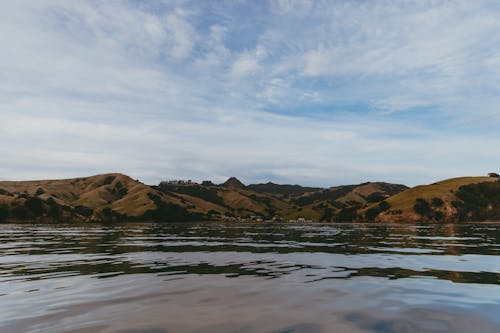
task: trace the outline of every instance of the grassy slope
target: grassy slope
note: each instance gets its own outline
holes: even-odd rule
[[[461,186],[471,184],[496,180],[495,178],[487,177],[463,177],[459,178],[455,178],[442,181],[433,184],[417,186],[409,189],[393,196],[386,200],[391,206],[391,210],[405,210],[412,209],[416,199],[420,198],[429,200],[435,197],[450,200],[454,195],[453,193]]]
[[[153,202],[147,194],[155,191],[148,186],[136,181],[125,175],[114,173],[116,174],[106,174],[82,178],[55,180],[25,181],[4,181],[0,182],[0,188],[8,191],[12,193],[27,193],[33,196],[41,188],[45,193],[38,196],[45,200],[52,196],[58,203],[74,207],[80,205],[88,207],[98,211],[108,207],[122,214],[133,216],[139,216],[147,210],[156,208]],[[119,182],[128,193],[122,197],[120,195],[111,193],[116,188]]]
[[[417,221],[423,218],[415,213],[413,208],[418,197],[429,201],[435,198],[439,198],[443,200],[444,204],[440,210],[444,213],[446,217],[450,218],[457,212],[452,203],[456,198],[455,193],[461,186],[484,182],[492,182],[498,179],[489,177],[461,177],[441,181],[428,185],[423,185],[414,187],[393,196],[386,200],[391,206],[389,211],[380,215],[378,220],[383,222],[404,221]]]
[[[207,213],[212,210],[244,216],[259,214],[266,216],[274,214],[282,217],[286,220],[304,217],[308,219],[319,220],[324,212],[324,207],[330,207],[336,214],[341,210],[330,203],[332,199],[348,206],[350,201],[358,201],[362,206],[366,204],[366,197],[374,193],[385,194],[402,190],[396,185],[381,183],[366,183],[343,190],[339,187],[322,190],[327,196],[319,196],[317,200],[301,205],[294,204],[293,199],[315,195],[320,192],[309,193],[284,199],[282,195],[258,192],[246,189],[215,186],[212,188],[222,200],[224,204],[217,204],[196,196],[179,193],[164,193],[121,174],[115,173],[82,178],[58,180],[24,181],[20,182],[0,181],[0,189],[19,194],[26,192],[33,197],[41,188],[44,193],[37,196],[43,200],[50,198],[61,204],[74,207],[80,205],[92,208],[96,212],[101,212],[105,208],[109,208],[119,213],[131,216],[140,216],[146,212],[158,208],[148,194],[153,194],[161,198],[161,201],[187,208],[191,212]],[[401,214],[382,214],[382,221],[388,222],[406,218],[417,218],[412,210],[417,198],[430,199],[437,197],[442,198],[449,213],[453,213],[451,203],[455,198],[454,192],[462,185],[498,180],[490,177],[464,177],[446,180],[433,184],[411,188],[385,199],[391,206],[390,212],[401,211]],[[0,194],[0,203],[12,204],[16,197]],[[119,185],[126,190],[125,194],[117,194]],[[378,204],[368,204],[369,208]]]

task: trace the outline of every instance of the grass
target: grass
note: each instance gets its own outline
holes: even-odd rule
[[[482,182],[495,181],[498,179],[490,177],[462,177],[460,178],[455,178],[442,181],[433,184],[417,186],[404,191],[385,200],[391,205],[391,210],[406,210],[413,209],[413,207],[417,198],[421,198],[429,200],[435,197],[438,197],[446,201],[448,201],[454,198],[454,192],[457,191],[460,186]]]

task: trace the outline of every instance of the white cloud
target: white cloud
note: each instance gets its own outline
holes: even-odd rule
[[[455,175],[484,173],[497,166],[500,160],[491,153],[500,142],[499,134],[493,130],[500,123],[499,72],[500,65],[499,5],[486,1],[410,2],[376,1],[276,1],[260,9],[256,3],[205,4],[198,2],[170,2],[156,5],[125,2],[72,2],[55,0],[40,2],[8,2],[0,4],[0,153],[2,157],[2,178],[40,178],[120,171],[153,184],[163,178],[211,178],[218,182],[233,174],[248,182],[269,180],[327,186],[375,179],[415,184]]]

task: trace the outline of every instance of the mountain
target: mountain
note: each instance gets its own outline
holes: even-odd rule
[[[372,203],[378,203],[409,188],[404,185],[384,183],[385,182],[369,182],[356,185],[339,186],[307,193],[306,194],[290,199],[294,206],[299,208],[298,211],[292,214],[294,216],[303,215],[313,220],[331,222],[349,222],[358,219],[357,211]]]
[[[17,222],[24,221],[47,222],[93,222],[147,221],[170,222],[213,220],[273,220],[284,221],[302,219],[326,222],[361,222],[365,221],[388,222],[447,222],[500,220],[500,183],[496,177],[468,177],[451,179],[432,184],[410,188],[403,185],[380,182],[374,182],[325,188],[302,187],[298,185],[258,184],[245,186],[234,176],[219,186],[205,181],[202,185],[188,181],[162,182],[156,186],[149,186],[122,174],[115,173],[73,179],[29,181],[0,181],[0,221]]]
[[[222,186],[228,188],[232,188],[241,189],[245,188],[245,185],[235,177],[231,177],[225,182],[220,186]]]
[[[303,187],[299,185],[283,185],[277,184],[270,182],[263,184],[252,184],[247,186],[248,189],[256,192],[263,193],[278,195],[287,196],[293,196],[302,195],[308,192],[313,192],[321,190],[321,188],[307,187]]]

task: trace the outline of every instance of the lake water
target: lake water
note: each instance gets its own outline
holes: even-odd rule
[[[0,225],[0,333],[51,332],[118,332],[122,333],[223,332],[288,332],[459,332],[500,333],[500,224],[452,225],[375,225],[345,224],[333,225],[305,224],[253,225],[206,223],[202,224],[123,224],[114,226],[92,225]]]

